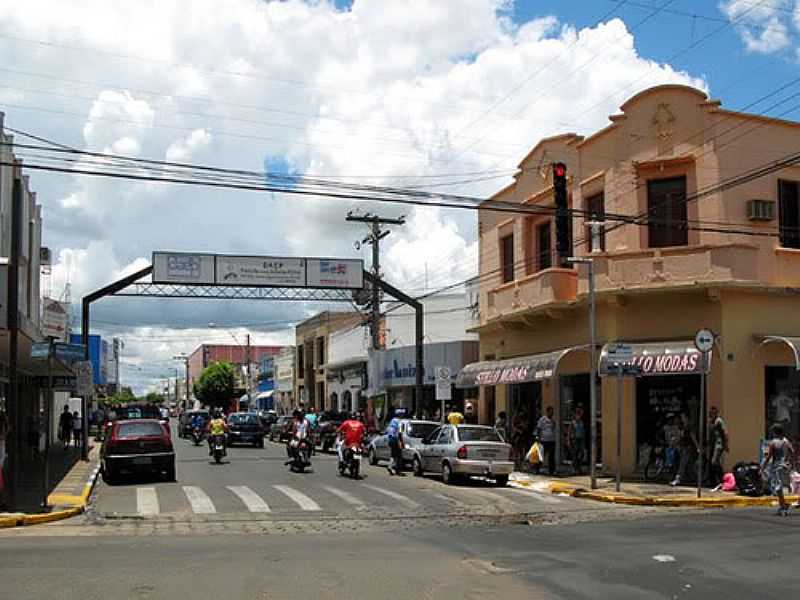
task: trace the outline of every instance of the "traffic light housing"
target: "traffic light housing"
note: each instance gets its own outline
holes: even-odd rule
[[[556,250],[559,266],[566,268],[571,266],[568,260],[572,252],[570,231],[571,232],[567,190],[567,166],[563,163],[559,162],[553,164],[553,176],[554,202],[556,209]]]

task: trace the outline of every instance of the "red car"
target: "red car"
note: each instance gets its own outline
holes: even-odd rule
[[[104,479],[108,482],[117,481],[123,472],[150,472],[163,476],[168,482],[176,479],[175,453],[168,428],[155,419],[137,419],[135,420],[119,420],[111,423],[101,449],[101,461]]]

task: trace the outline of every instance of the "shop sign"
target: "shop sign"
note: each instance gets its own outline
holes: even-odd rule
[[[479,372],[476,376],[476,384],[480,386],[487,385],[509,384],[527,382],[529,379],[528,375],[530,368],[526,366],[514,366],[516,367],[500,368],[487,370]]]
[[[289,287],[305,287],[306,280],[305,261],[301,258],[257,257],[245,256],[223,256],[216,256],[216,283],[220,285],[239,285]]]
[[[693,349],[678,353],[646,354],[637,354],[629,362],[621,363],[623,367],[632,366],[638,369],[641,375],[646,376],[676,374],[699,374],[702,369],[701,354]],[[615,374],[613,364],[604,357],[601,366],[601,374]]]

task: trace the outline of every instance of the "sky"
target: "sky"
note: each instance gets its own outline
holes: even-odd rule
[[[504,186],[522,157],[543,136],[570,131],[585,134],[603,127],[626,99],[645,88],[666,82],[697,86],[732,108],[797,119],[789,104],[775,106],[758,98],[797,77],[800,57],[800,0],[585,0],[569,3],[552,0],[359,0],[352,1],[150,0],[111,3],[106,0],[0,0],[0,106],[6,125],[62,144],[92,151],[249,170],[343,178],[362,183],[429,189],[485,197]],[[44,244],[52,249],[55,263],[44,288],[58,298],[69,282],[74,310],[83,295],[147,264],[154,249],[262,255],[367,257],[353,245],[367,231],[343,220],[348,210],[360,209],[408,219],[383,241],[382,264],[388,281],[415,294],[462,280],[477,272],[475,211],[360,203],[346,200],[90,178],[70,173],[31,172],[31,182],[43,207]],[[122,382],[142,392],[175,371],[172,356],[193,350],[200,342],[241,343],[249,331],[255,343],[292,343],[291,323],[331,306],[293,303],[188,301],[115,298],[101,301],[93,312],[93,330],[124,339]]]

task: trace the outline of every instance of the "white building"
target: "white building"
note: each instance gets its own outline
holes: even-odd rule
[[[274,400],[275,410],[280,414],[290,414],[294,404],[293,392],[294,380],[295,358],[295,346],[287,346],[280,351],[274,358],[273,364],[274,368],[275,393]]]
[[[330,405],[339,411],[351,411],[365,410],[366,404],[365,392],[368,354],[371,341],[368,328],[363,326],[356,326],[336,331],[330,334],[326,374],[328,391],[330,398]]]

